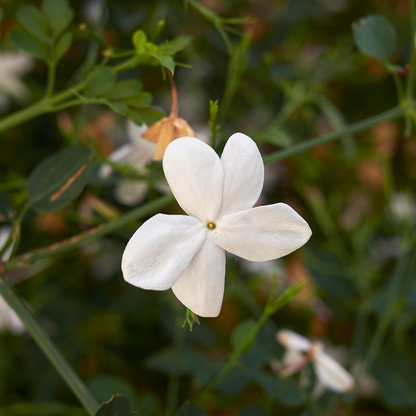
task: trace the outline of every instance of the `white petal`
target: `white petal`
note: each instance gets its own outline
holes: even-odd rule
[[[184,137],[175,140],[170,143],[165,152],[163,160],[163,168],[168,182],[176,199],[185,212],[200,219],[205,222],[217,220],[221,205],[224,175],[221,162],[218,156],[212,148],[200,140],[192,137]]]
[[[22,334],[25,330],[25,326],[17,315],[14,311],[7,303],[4,298],[0,296],[0,332],[8,329],[13,335],[18,335]]]
[[[281,361],[284,367],[291,367],[303,361],[305,356],[300,350],[291,349],[287,348],[283,356],[282,357]],[[286,372],[286,376],[288,375]]]
[[[316,374],[319,379],[327,388],[336,392],[342,393],[350,391],[354,389],[355,383],[351,375],[341,365],[328,355],[322,351],[317,351],[313,362]]]
[[[217,224],[215,240],[215,244],[224,249],[247,260],[256,261],[265,261],[279,258],[288,254],[299,248],[307,242],[311,235],[311,230],[305,220],[290,207],[282,203],[277,204],[257,207],[248,210],[224,216]]]
[[[0,228],[0,250],[2,250],[8,239],[12,230],[12,226],[6,225],[1,227]],[[8,261],[11,255],[14,243],[13,243],[9,245],[9,246],[5,251],[1,257],[0,260],[4,261]]]
[[[309,352],[312,346],[312,344],[308,339],[297,333],[288,329],[284,329],[277,332],[276,337],[277,341],[286,348],[290,350],[297,351]]]
[[[171,287],[183,273],[204,242],[208,231],[205,226],[196,218],[187,216],[158,214],[147,221],[137,230],[128,243],[122,257],[122,268],[124,279],[133,285],[144,289],[159,290],[165,290]]]
[[[224,171],[224,184],[222,205],[219,217],[236,212],[246,210],[253,207],[260,195],[264,181],[264,166],[261,155],[257,146],[251,138],[241,133],[236,133],[230,137],[225,146],[221,159]]]
[[[145,123],[140,126],[136,125],[136,124],[129,120],[128,119],[126,125],[127,135],[128,137],[131,142],[136,144],[140,143],[146,140],[144,140],[140,137],[147,131],[148,127]],[[152,145],[153,150],[153,152],[156,147],[156,143],[153,143],[146,141],[149,145]]]
[[[180,301],[188,308],[198,315],[204,317],[215,317],[219,315],[222,304],[224,291],[225,269],[225,252],[214,244],[213,239],[213,232],[209,231],[205,242],[178,281],[173,285],[172,290]]]
[[[137,205],[144,200],[147,195],[148,189],[148,184],[146,181],[134,180],[122,180],[116,185],[115,192],[115,196],[118,202],[129,206],[133,206]]]

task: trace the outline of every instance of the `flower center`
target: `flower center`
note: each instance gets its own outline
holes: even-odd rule
[[[214,230],[216,228],[216,224],[212,222],[208,222],[210,223],[207,223],[207,228],[210,230]]]

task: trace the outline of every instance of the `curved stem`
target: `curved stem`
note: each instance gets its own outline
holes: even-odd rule
[[[0,294],[23,322],[27,330],[55,368],[59,373],[90,415],[93,416],[99,408],[99,404],[95,399],[82,381],[74,371],[62,354],[55,345],[44,330],[39,324],[32,313],[9,284],[4,281],[4,279],[0,278]]]
[[[401,117],[405,114],[405,109],[400,106],[394,108],[378,115],[349,125],[342,129],[314,138],[296,144],[286,149],[275,152],[265,156],[263,160],[265,164],[272,163],[303,152],[307,150],[339,139],[346,135],[356,133],[374,126],[384,121],[391,120]]]

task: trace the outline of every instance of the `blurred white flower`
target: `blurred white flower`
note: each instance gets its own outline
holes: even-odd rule
[[[163,167],[166,178],[179,204],[188,215],[167,215],[159,214],[146,221],[136,232],[127,244],[122,261],[123,276],[127,282],[144,289],[163,290],[171,288],[178,299],[195,314],[206,317],[215,317],[220,313],[224,291],[225,269],[225,250],[251,261],[267,261],[287,255],[305,244],[310,237],[311,231],[306,221],[289,206],[282,203],[252,208],[260,196],[264,180],[264,165],[259,151],[254,141],[244,134],[236,133],[228,140],[220,159],[212,148],[200,140],[190,137],[179,138],[171,142],[167,148],[163,160]]]
[[[25,331],[25,327],[21,320],[16,314],[9,306],[4,299],[0,295],[0,333],[8,330],[15,335],[21,335]],[[0,249],[2,249],[6,243],[9,237],[12,227],[10,226],[2,226],[0,229]],[[2,262],[8,260],[11,254],[12,248],[11,244],[4,253],[1,258]]]
[[[28,89],[21,79],[21,76],[31,71],[34,64],[34,59],[25,54],[17,51],[9,51],[0,53],[0,111],[5,111],[8,107],[11,98],[15,100],[19,103],[25,103],[30,97],[30,93]]]
[[[416,224],[416,202],[414,194],[403,192],[395,192],[390,198],[388,206],[389,211],[392,216],[396,221],[400,222],[404,222],[410,224]]]
[[[118,148],[107,157],[110,161],[130,166],[136,169],[139,173],[144,174],[146,171],[146,166],[152,159],[156,144],[147,141],[141,138],[142,134],[147,131],[147,125],[138,126],[128,120],[127,125],[127,136],[131,142]],[[147,194],[149,186],[147,181],[143,180],[123,179],[116,184],[115,191],[115,197],[120,203],[131,206],[137,205],[144,200]],[[99,176],[104,179],[110,176],[114,169],[108,164],[103,164],[100,169]]]
[[[284,368],[279,371],[280,376],[289,376],[300,370],[310,362],[312,362],[316,375],[320,383],[315,387],[314,396],[319,396],[322,392],[322,385],[328,389],[340,393],[345,393],[351,391],[355,388],[355,382],[351,375],[335,360],[323,351],[323,345],[319,342],[311,342],[306,338],[290,330],[279,330],[276,335],[277,341],[287,349],[288,353],[283,358],[283,362]]]

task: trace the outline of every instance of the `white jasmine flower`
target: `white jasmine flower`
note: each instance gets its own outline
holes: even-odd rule
[[[3,298],[0,295],[0,333],[9,330],[13,335],[18,335],[22,334],[25,330],[25,326],[20,319]],[[0,228],[0,249],[2,249],[6,243],[9,237],[12,227],[10,226],[4,226]],[[2,261],[7,261],[11,254],[12,248],[11,244],[3,254],[1,258]]]
[[[284,359],[283,364],[287,367],[280,371],[280,375],[288,376],[298,371],[311,361],[317,377],[323,386],[333,391],[340,393],[344,393],[353,390],[355,386],[354,378],[335,360],[323,351],[323,345],[319,342],[311,342],[306,338],[290,330],[281,330],[275,335],[278,342],[288,349],[291,352],[287,355],[290,359]],[[322,390],[318,384],[317,390]],[[302,352],[306,354],[300,356]]]
[[[260,196],[264,179],[264,165],[256,144],[246,135],[237,132],[228,141],[220,159],[212,148],[200,140],[189,137],[179,138],[170,143],[166,150],[163,161],[163,167],[166,178],[179,204],[188,215],[167,215],[159,214],[146,221],[136,232],[127,244],[122,261],[122,269],[125,280],[143,289],[160,290],[172,289],[178,299],[196,314],[205,317],[214,317],[219,314],[223,299],[225,271],[225,250],[251,261],[267,261],[287,255],[307,242],[311,234],[310,226],[291,207],[282,203],[252,208]]]
[[[15,51],[5,52],[0,53],[0,111],[6,110],[9,104],[10,97],[20,103],[23,103],[29,99],[30,93],[28,89],[21,79],[21,76],[29,72],[33,68],[34,60],[30,57],[23,53]]]
[[[108,156],[108,160],[133,167],[140,173],[145,173],[145,167],[152,159],[156,144],[147,141],[141,138],[142,134],[147,131],[147,126],[144,124],[140,127],[129,121],[127,123],[127,135],[130,142],[118,148]],[[147,181],[143,180],[122,179],[116,184],[115,191],[115,196],[118,201],[125,205],[132,206],[137,205],[144,200],[147,194],[149,186]],[[112,167],[107,164],[103,164],[100,169],[99,176],[104,179],[111,175],[113,171]]]

